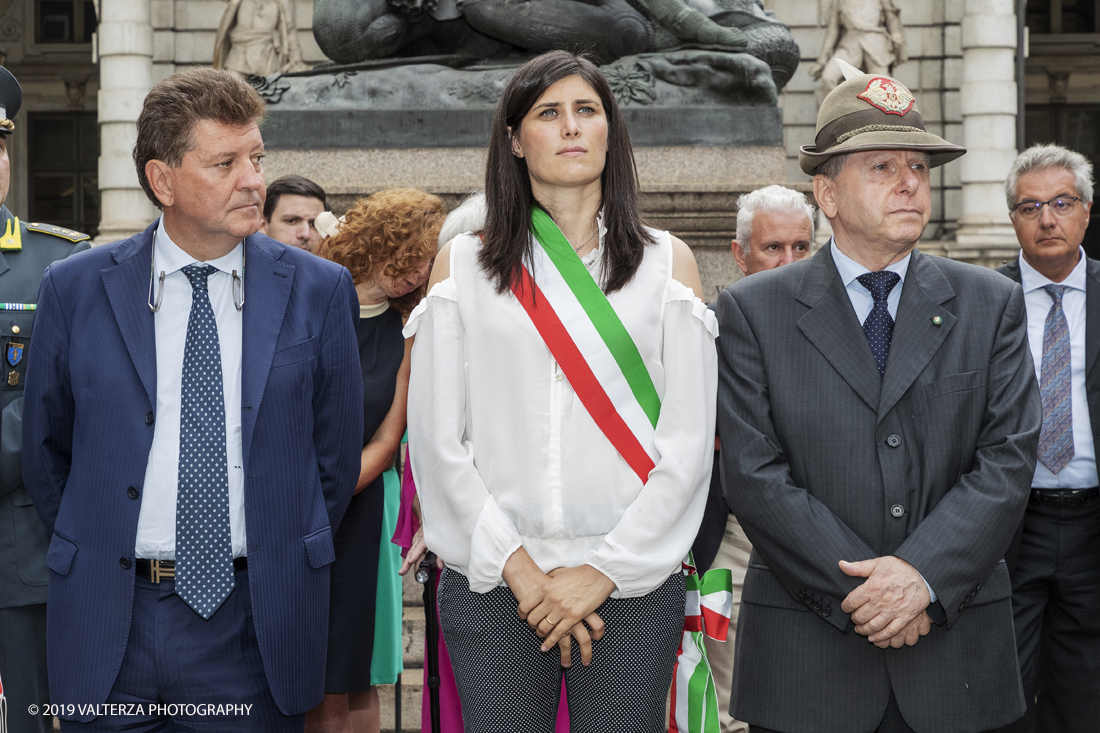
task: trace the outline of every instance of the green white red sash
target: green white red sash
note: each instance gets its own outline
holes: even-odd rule
[[[686,587],[685,625],[675,667],[671,696],[669,733],[721,733],[717,693],[703,638],[704,634],[719,641],[726,642],[732,610],[732,573],[729,569],[713,568],[701,577],[697,574],[691,553],[683,563]]]
[[[660,412],[660,399],[637,347],[598,284],[548,214],[537,208],[532,210],[532,226],[535,242],[531,267],[524,266],[520,280],[512,289],[591,417],[644,484],[659,458],[653,441]],[[683,564],[686,587],[685,625],[674,674],[669,733],[719,733],[717,694],[703,642],[703,634],[725,642],[732,610],[732,573],[726,569],[714,569],[699,578],[690,552]]]
[[[660,399],[637,347],[599,286],[549,215],[535,207],[532,211],[532,229],[535,240],[531,268],[524,266],[520,281],[513,285],[512,291],[523,306],[587,411],[644,485],[659,456],[654,446],[654,434],[660,411]]]

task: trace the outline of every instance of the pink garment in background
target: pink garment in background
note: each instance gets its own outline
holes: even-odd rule
[[[441,733],[463,733],[460,700],[450,660],[441,629],[438,629],[438,649],[440,682],[439,697]],[[407,449],[401,491],[401,502],[395,531],[392,542],[402,548],[402,556],[406,555],[420,524],[412,508],[416,491]],[[422,705],[422,733],[431,733],[429,690],[427,684],[427,660],[425,656],[425,663]],[[569,726],[565,684],[563,679],[555,733],[569,733]],[[437,572],[435,578],[437,591],[439,576]],[[427,656],[427,636],[425,636],[425,654]]]

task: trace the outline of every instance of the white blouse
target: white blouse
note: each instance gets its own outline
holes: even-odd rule
[[[487,592],[503,583],[502,571],[507,559],[522,545],[543,571],[589,564],[607,575],[617,586],[612,597],[636,597],[652,592],[678,570],[700,526],[712,467],[717,385],[716,318],[689,288],[672,279],[672,245],[669,233],[651,230],[658,243],[648,247],[633,281],[608,297],[639,350],[662,403],[654,441],[660,457],[644,486],[586,411],[520,303],[510,292],[501,296],[476,261],[480,240],[474,235],[460,235],[451,244],[450,277],[436,285],[409,317],[405,337],[415,335],[408,409],[412,468],[420,499],[427,545],[452,568],[466,575],[474,592]],[[601,256],[584,258],[596,280],[600,281]]]

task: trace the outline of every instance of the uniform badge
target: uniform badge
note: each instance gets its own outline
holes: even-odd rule
[[[864,91],[857,96],[885,113],[903,116],[914,106],[915,98],[905,87],[891,79],[882,77],[875,77],[868,84]]]
[[[24,348],[24,344],[16,342],[9,342],[6,351],[6,358],[9,365],[15,367],[22,359]]]
[[[21,240],[21,230],[17,216],[7,220],[3,236],[0,236],[0,251],[18,251],[22,249]]]
[[[19,372],[14,370],[9,373],[7,382],[11,386],[17,386],[19,382]]]

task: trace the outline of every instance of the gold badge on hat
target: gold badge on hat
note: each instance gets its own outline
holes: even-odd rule
[[[915,101],[914,96],[903,86],[891,79],[883,77],[874,77],[867,85],[864,91],[857,96],[884,112],[901,116],[906,114],[912,107]]]

